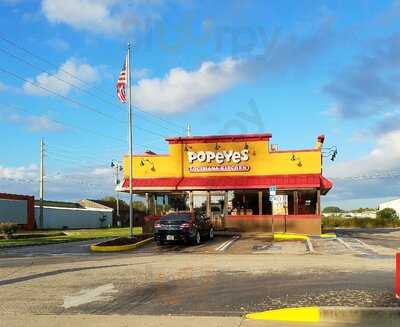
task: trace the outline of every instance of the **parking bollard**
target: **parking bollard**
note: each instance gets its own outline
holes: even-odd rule
[[[396,256],[396,289],[395,294],[397,299],[400,299],[400,253],[397,253]]]

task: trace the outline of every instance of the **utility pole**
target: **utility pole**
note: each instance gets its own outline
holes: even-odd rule
[[[43,228],[43,223],[44,219],[43,212],[44,189],[44,144],[43,137],[40,142],[40,188],[39,192],[40,202],[39,224],[39,228]]]
[[[190,137],[192,136],[192,132],[190,124],[187,124],[187,136]]]

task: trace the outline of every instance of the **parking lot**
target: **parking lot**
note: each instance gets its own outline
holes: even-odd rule
[[[172,243],[159,246],[151,242],[133,252],[137,254],[153,255],[170,254],[264,254],[295,254],[302,255],[306,254],[335,255],[364,255],[368,256],[377,255],[393,255],[400,246],[400,232],[396,230],[378,230],[374,233],[357,230],[352,231],[346,230],[337,230],[337,238],[329,238],[311,237],[312,252],[304,241],[288,241],[272,242],[271,234],[263,234],[246,233],[238,234],[227,234],[221,233],[212,240],[208,240],[199,245],[188,245],[180,243]],[[90,252],[89,245],[102,240],[87,241],[38,246],[19,247],[0,250],[0,257],[25,257],[46,256],[58,257],[66,256],[99,256],[99,254]],[[100,254],[104,256],[111,256],[116,254]],[[131,255],[132,251],[128,253],[117,255]]]
[[[2,297],[0,314],[11,317],[17,313],[71,315],[79,314],[102,315],[151,315],[222,316],[241,317],[244,313],[275,308],[312,305],[390,307],[399,305],[393,296],[394,276],[394,255],[400,243],[400,232],[395,230],[365,234],[360,232],[339,231],[336,239],[312,238],[313,253],[303,241],[272,242],[269,235],[244,234],[240,235],[220,235],[198,246],[186,246],[182,244],[170,244],[159,246],[152,242],[136,250],[122,253],[90,253],[88,241],[2,250],[0,256],[0,285]]]

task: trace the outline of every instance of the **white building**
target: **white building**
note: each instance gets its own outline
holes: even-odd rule
[[[398,216],[400,216],[400,198],[398,199],[397,199],[390,201],[379,204],[379,210],[381,210],[387,208],[391,208],[395,210]]]
[[[67,229],[90,228],[98,228],[111,226],[113,217],[113,209],[90,200],[83,200],[78,203],[67,203],[46,201],[43,207],[43,229]],[[36,221],[38,224],[40,212],[40,206],[35,204],[35,213]]]

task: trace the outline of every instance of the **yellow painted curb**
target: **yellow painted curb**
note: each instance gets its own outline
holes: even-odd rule
[[[323,238],[335,238],[337,237],[336,234],[332,233],[328,233],[324,234],[321,234],[320,237]]]
[[[249,319],[260,320],[281,321],[302,322],[320,322],[321,315],[320,314],[320,309],[317,307],[303,307],[299,308],[292,308],[273,310],[246,314],[245,318]]]
[[[125,245],[117,246],[100,246],[102,245],[92,244],[90,247],[91,251],[96,252],[118,252],[130,250],[137,248],[146,243],[154,239],[151,237],[146,239],[145,239],[134,244]]]
[[[274,240],[307,240],[310,238],[306,235],[302,234],[297,234],[279,233],[275,233],[274,236]]]

